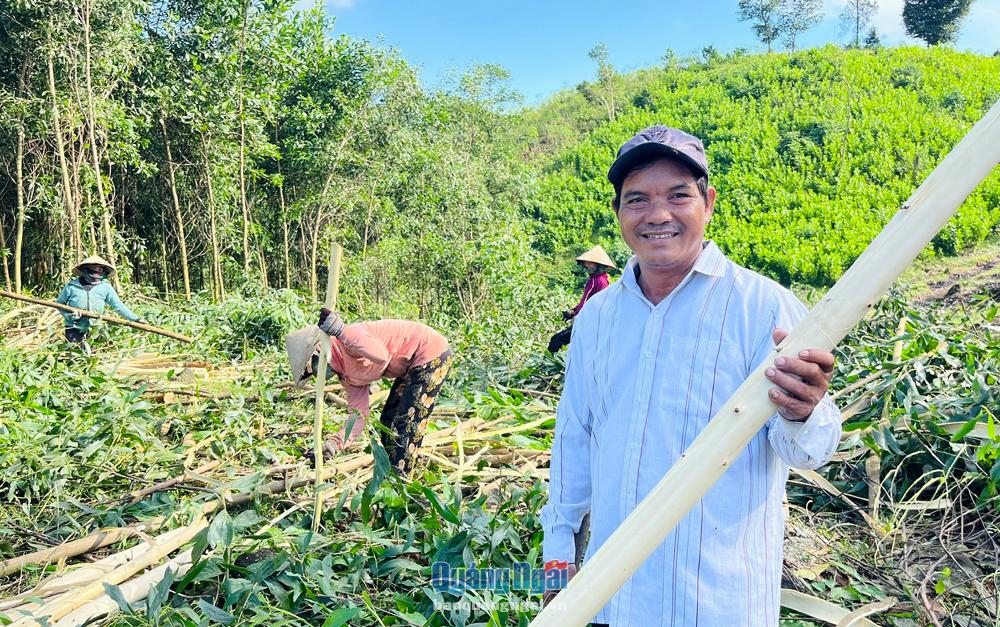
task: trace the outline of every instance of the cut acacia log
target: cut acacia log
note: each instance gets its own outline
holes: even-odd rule
[[[771,384],[764,375],[777,356],[793,356],[805,349],[831,349],[857,324],[909,264],[934,237],[974,189],[1000,162],[1000,105],[998,101],[945,158],[895,215],[859,258],[825,296],[733,394],[674,465],[604,543],[552,603],[542,610],[531,624],[536,627],[573,627],[587,624],[725,472],[776,410],[776,406],[768,397]]]
[[[30,553],[0,562],[0,577],[8,575],[18,571],[26,565],[41,563],[52,563],[59,560],[87,553],[132,537],[142,532],[152,531],[162,525],[164,518],[157,518],[140,522],[126,527],[103,529],[82,538],[57,546]]]
[[[122,319],[68,306],[54,302],[35,298],[0,290],[0,296],[53,308],[72,313],[76,313],[81,316],[115,324],[122,325],[172,338],[187,343],[193,343],[193,339],[184,335],[142,323]]]
[[[185,576],[192,566],[192,551],[189,549],[166,563],[120,585],[119,589],[125,599],[131,604],[141,601],[147,597],[152,589],[166,577],[168,570],[172,571],[175,580]],[[71,612],[55,623],[53,627],[80,627],[89,623],[95,619],[117,613],[120,609],[116,601],[104,594]]]
[[[184,528],[184,532],[158,543],[154,543],[151,548],[139,557],[120,566],[100,579],[63,595],[11,623],[12,627],[34,627],[44,624],[50,624],[88,602],[104,593],[104,584],[116,585],[121,583],[147,568],[156,564],[172,552],[190,541],[200,531],[208,526],[208,522],[202,516],[194,523]]]
[[[0,603],[0,612],[16,608],[20,611],[32,611],[41,606],[34,600],[41,598],[43,599],[92,582],[108,574],[116,568],[141,555],[151,548],[149,542],[143,542],[133,547],[111,555],[96,562],[75,567],[65,573],[43,580],[32,589]],[[155,539],[160,542],[167,541],[185,531],[183,527],[163,533]]]

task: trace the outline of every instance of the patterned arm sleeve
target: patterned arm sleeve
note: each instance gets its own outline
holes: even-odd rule
[[[815,469],[828,462],[840,443],[841,428],[840,411],[827,393],[805,422],[792,422],[776,413],[767,421],[768,438],[770,445],[787,465],[801,469]],[[758,347],[755,353],[752,368],[758,367],[769,355],[774,346],[771,336],[773,328],[793,329],[805,316],[807,311],[804,305],[786,290],[767,324],[758,331]]]
[[[557,408],[556,426],[551,455],[548,502],[540,514],[544,534],[543,543],[543,562],[554,560],[573,562],[575,558],[574,534],[579,531],[583,519],[590,509],[591,490],[590,467],[590,433],[591,423],[586,394],[584,369],[585,364],[581,354],[584,343],[576,338],[571,342],[565,387]]]

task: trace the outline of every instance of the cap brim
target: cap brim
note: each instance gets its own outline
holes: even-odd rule
[[[607,178],[616,188],[621,184],[628,173],[636,163],[647,161],[656,157],[667,157],[679,160],[691,167],[694,172],[708,177],[708,174],[701,165],[685,154],[671,147],[655,142],[649,142],[636,147],[617,158],[608,171]]]

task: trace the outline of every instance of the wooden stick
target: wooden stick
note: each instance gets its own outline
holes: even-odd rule
[[[314,532],[318,530],[322,510],[323,494],[320,488],[323,472],[323,418],[325,403],[325,390],[327,366],[330,360],[330,336],[321,331],[321,343],[320,364],[316,373],[314,430],[315,498],[312,523],[311,527]],[[328,267],[328,280],[327,285],[325,307],[331,311],[335,311],[339,284],[339,279],[342,250],[339,244],[333,242]]]
[[[218,460],[212,460],[192,471],[186,470],[181,474],[148,487],[136,491],[122,499],[130,504],[137,503],[147,496],[160,491],[168,489],[190,478],[192,473],[197,474],[202,474],[218,466],[221,462]]]
[[[1000,105],[999,101],[947,156],[916,191],[845,274],[781,344],[748,377],[671,468],[560,593],[530,624],[534,627],[575,627],[587,624],[726,471],[778,408],[767,396],[772,385],[764,375],[777,356],[794,356],[804,349],[831,349],[854,327],[957,210],[962,203],[1000,161]]]
[[[86,310],[80,309],[54,302],[35,298],[0,290],[0,296],[57,309],[71,313],[75,313],[81,316],[115,324],[122,325],[172,338],[187,343],[193,343],[193,339],[184,335],[142,323],[126,320],[111,316],[107,316]]]

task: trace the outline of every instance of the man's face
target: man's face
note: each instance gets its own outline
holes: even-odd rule
[[[715,188],[708,188],[707,199],[702,197],[697,188],[695,175],[686,167],[670,159],[660,159],[642,169],[630,173],[623,181],[617,215],[622,236],[631,250],[639,257],[641,268],[686,271],[693,265],[701,251],[705,228],[712,216],[715,198]]]

